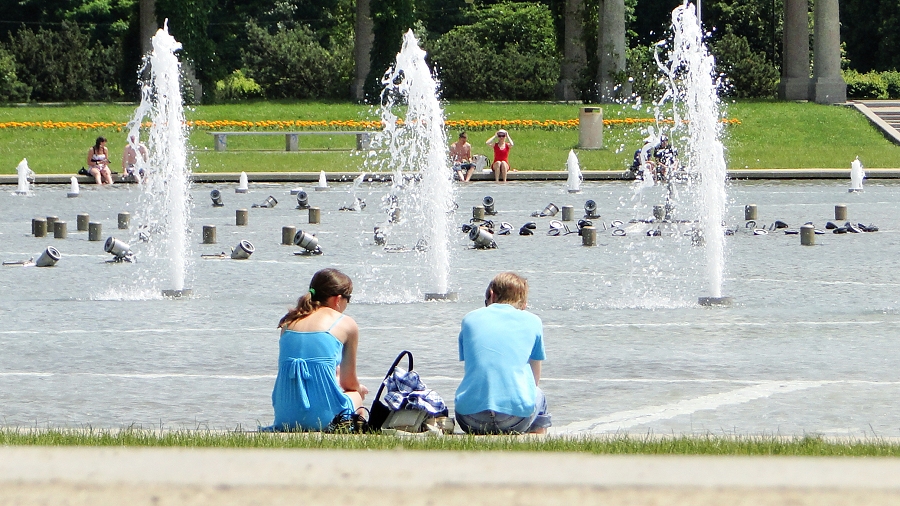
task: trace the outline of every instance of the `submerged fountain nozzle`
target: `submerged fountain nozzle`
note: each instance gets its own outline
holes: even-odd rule
[[[214,188],[210,193],[210,197],[212,201],[212,207],[223,207],[224,205],[220,190]]]
[[[240,260],[244,259],[248,259],[254,252],[255,248],[252,243],[246,240],[242,240],[237,246],[232,249],[231,258]]]
[[[293,239],[294,244],[304,249],[304,251],[299,254],[322,254],[323,252],[318,244],[318,240],[315,235],[302,230],[298,230]],[[377,237],[377,230],[376,235]]]
[[[539,213],[539,217],[550,217],[554,216],[559,212],[559,208],[553,203],[549,203],[544,210]]]
[[[45,249],[38,259],[35,264],[38,267],[51,267],[55,265],[61,258],[61,254],[54,247],[50,246]]]
[[[587,200],[584,205],[585,214],[584,217],[586,219],[595,219],[601,217],[597,213],[597,203],[593,200]]]
[[[497,213],[494,206],[494,198],[490,196],[485,196],[483,199],[483,203],[484,211],[485,215],[496,215]]]
[[[307,192],[300,190],[297,194],[297,209],[309,209],[308,196]]]
[[[134,253],[130,250],[130,246],[126,243],[113,237],[109,237],[104,244],[104,251],[113,255],[114,257],[114,262],[135,262]]]
[[[270,195],[265,199],[264,203],[260,204],[254,204],[250,207],[255,208],[273,208],[277,205],[278,201],[274,197]]]
[[[386,237],[384,231],[380,227],[376,226],[374,229],[374,241],[376,245],[382,246],[386,244]]]
[[[472,227],[469,233],[469,239],[473,241],[475,249],[492,249],[497,248],[497,246],[493,239],[492,234],[487,229],[480,227]]]

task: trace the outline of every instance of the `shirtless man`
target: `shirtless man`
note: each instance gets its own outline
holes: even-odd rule
[[[461,181],[469,181],[475,169],[475,165],[472,161],[471,145],[467,141],[467,135],[464,131],[459,134],[459,141],[450,145],[450,155],[453,169]]]
[[[144,145],[137,140],[135,135],[131,135],[123,151],[122,166],[123,174],[127,177],[132,177],[137,182],[143,182],[145,179],[145,171],[143,167],[149,159],[147,149]],[[141,163],[138,163],[138,153],[140,153]]]

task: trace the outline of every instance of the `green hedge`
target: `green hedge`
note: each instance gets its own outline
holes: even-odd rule
[[[896,71],[860,73],[854,70],[844,70],[843,75],[844,79],[847,84],[847,94],[848,98],[857,99],[900,99],[900,72]]]

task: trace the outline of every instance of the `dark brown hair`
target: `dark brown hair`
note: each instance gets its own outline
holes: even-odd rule
[[[295,321],[307,317],[319,308],[324,306],[324,301],[336,295],[351,295],[353,288],[352,281],[347,275],[336,269],[326,268],[315,273],[311,279],[308,291],[299,298],[296,306],[287,312],[279,322],[278,327],[285,328]]]
[[[107,139],[101,136],[96,139],[94,148],[93,149],[94,153],[96,153],[100,150],[102,141],[106,143]]]

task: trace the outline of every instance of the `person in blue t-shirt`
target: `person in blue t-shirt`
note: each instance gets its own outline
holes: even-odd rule
[[[455,403],[456,421],[465,432],[474,434],[545,433],[552,423],[543,392],[538,387],[542,362],[545,358],[542,323],[539,317],[525,310],[527,302],[528,287],[526,279],[512,272],[499,273],[490,283],[485,294],[485,307],[468,313],[463,319],[459,336],[459,355],[465,366],[464,377],[456,392]]]

